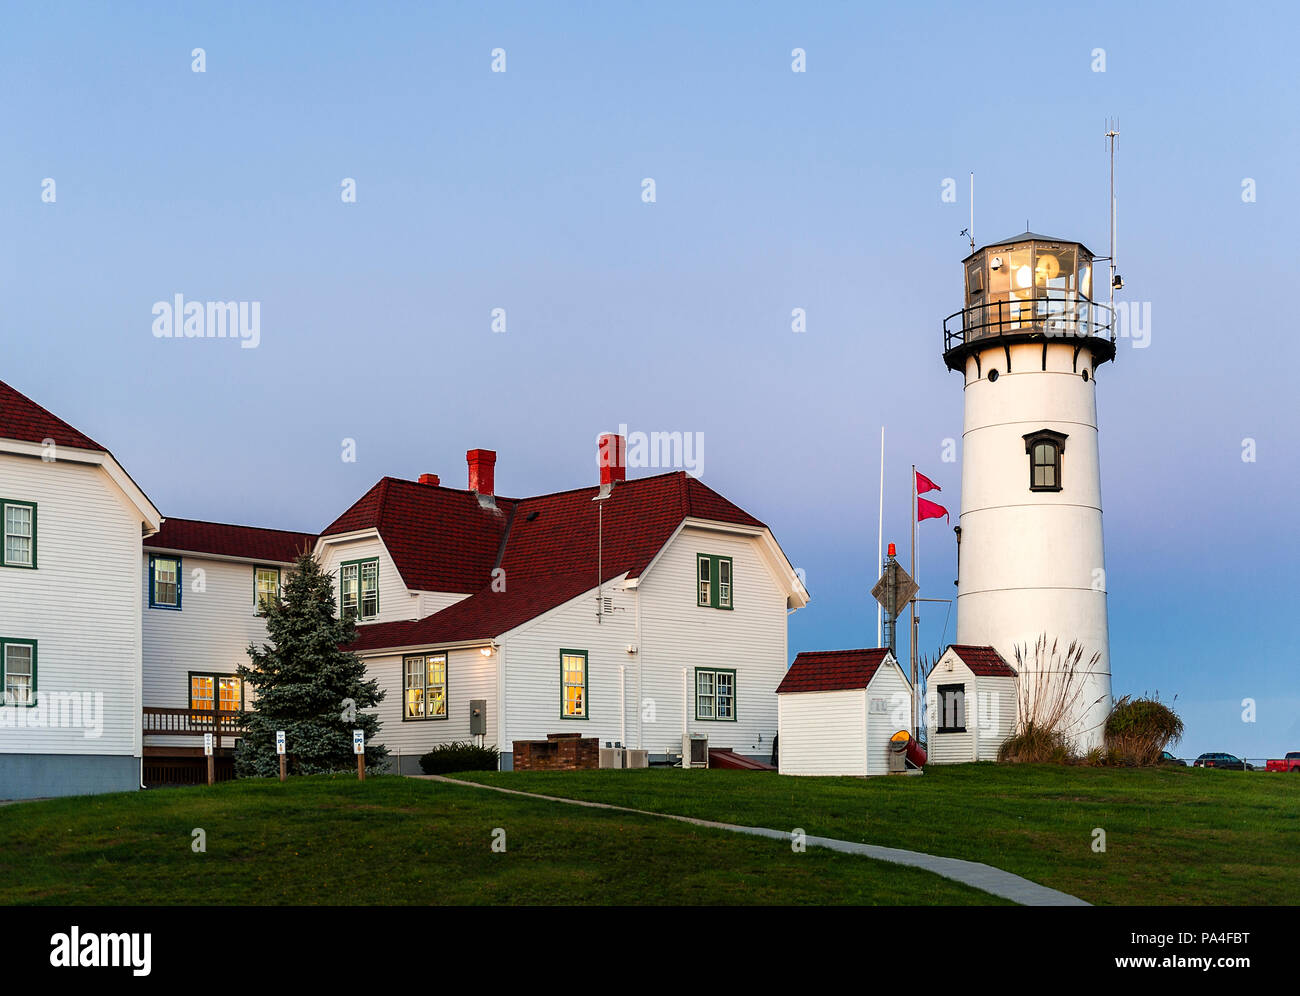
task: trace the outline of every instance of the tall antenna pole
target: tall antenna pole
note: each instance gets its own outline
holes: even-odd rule
[[[1114,287],[1116,270],[1115,253],[1116,229],[1115,173],[1115,141],[1119,134],[1117,118],[1113,123],[1108,119],[1107,124],[1106,138],[1109,145],[1110,173],[1109,222],[1109,289],[1110,321],[1114,323]],[[1112,336],[1114,331],[1112,326]]]
[[[909,604],[910,612],[910,655],[911,700],[911,732],[915,738],[918,734],[916,689],[918,664],[917,653],[917,623],[916,598],[914,594]],[[911,545],[910,558],[911,576],[915,579],[916,571],[917,492],[915,464],[911,467],[911,500],[910,507],[911,529]]]
[[[877,562],[883,569],[883,517],[885,428],[882,424],[881,435],[880,464],[880,484],[878,538],[878,553]],[[878,601],[877,610],[877,637],[876,646],[883,646],[883,606]]]
[[[974,203],[974,171],[970,172],[970,225],[968,230],[971,250],[974,251],[976,244],[974,233],[974,218],[975,214]]]

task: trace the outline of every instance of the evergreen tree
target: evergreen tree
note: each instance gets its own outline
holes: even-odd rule
[[[356,654],[340,649],[353,641],[357,630],[351,616],[337,618],[332,579],[309,552],[305,552],[285,581],[281,600],[267,602],[258,613],[266,619],[269,642],[260,649],[253,643],[247,649],[252,664],[239,666],[237,675],[257,692],[252,709],[240,713],[244,731],[235,758],[237,776],[278,777],[279,765],[274,732],[285,729],[289,770],[296,775],[355,770],[356,760],[352,746],[352,730],[361,729],[365,734],[367,769],[385,762],[388,749],[375,741],[381,725],[376,714],[361,712],[375,706],[383,697],[376,680],[365,680],[365,665]]]

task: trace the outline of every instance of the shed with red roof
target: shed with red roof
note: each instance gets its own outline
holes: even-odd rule
[[[868,648],[832,651],[806,651],[798,654],[777,689],[779,738],[778,769],[784,775],[861,776],[888,773],[889,739],[894,733],[908,728],[911,709],[911,687],[889,648]]]
[[[1018,704],[1018,674],[993,646],[949,645],[930,671],[926,685],[927,748],[929,763],[962,763],[978,761],[995,761],[1001,744],[1015,731]]]

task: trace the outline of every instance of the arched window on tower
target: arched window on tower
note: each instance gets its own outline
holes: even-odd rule
[[[1067,435],[1046,428],[1024,435],[1030,466],[1030,490],[1054,492],[1062,490],[1062,470],[1063,456]]]

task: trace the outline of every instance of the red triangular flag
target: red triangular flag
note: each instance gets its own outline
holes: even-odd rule
[[[943,516],[946,520],[949,516],[948,510],[942,506],[938,504],[922,498],[917,498],[917,522],[930,518],[937,518]]]
[[[941,487],[934,483],[927,477],[919,472],[915,472],[916,482],[916,492],[918,495],[933,490],[942,491]]]

